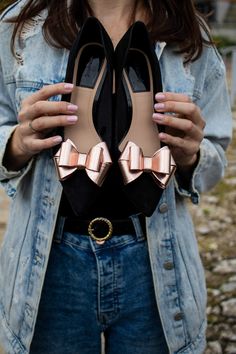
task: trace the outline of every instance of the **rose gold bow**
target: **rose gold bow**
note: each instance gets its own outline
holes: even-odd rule
[[[152,157],[144,157],[143,154],[142,149],[134,143],[129,141],[126,145],[122,154],[119,159],[119,164],[123,175],[124,183],[127,184],[133,181],[139,177],[143,172],[151,172],[155,179],[157,183],[163,190],[167,185],[171,177],[174,173],[176,168],[176,165],[171,155],[169,148],[166,146],[160,149],[154,153]]]
[[[112,162],[107,146],[105,142],[101,142],[96,145],[90,149],[89,153],[80,153],[77,149],[73,142],[69,138],[66,141],[62,143],[61,147],[57,153],[55,154],[54,159],[59,179],[63,181],[76,171],[78,169],[84,169],[89,177],[93,182],[99,186],[101,186],[104,180],[106,174]]]

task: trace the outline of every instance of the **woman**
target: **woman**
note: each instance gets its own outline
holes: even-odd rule
[[[7,353],[73,354],[100,353],[102,332],[105,338],[105,352],[110,353],[203,353],[205,345],[206,313],[206,291],[203,271],[191,220],[185,205],[187,198],[197,205],[200,193],[214,186],[223,175],[225,166],[225,151],[231,137],[231,116],[225,81],[225,70],[221,59],[206,35],[207,30],[190,0],[149,1],[121,0],[115,2],[103,0],[71,1],[68,6],[66,0],[55,1],[19,0],[5,10],[1,17],[0,65],[0,181],[12,200],[8,225],[0,254],[0,328],[1,342]],[[75,126],[80,118],[78,112],[80,103],[74,106],[63,99],[73,91],[73,85],[65,80],[68,57],[71,46],[86,18],[92,15],[101,21],[115,48],[132,23],[138,20],[145,23],[153,40],[162,75],[163,91],[155,93],[155,111],[151,119],[158,124],[160,141],[169,147],[177,167],[175,177],[164,191],[152,216],[146,218],[144,228],[137,209],[126,217],[132,220],[135,231],[113,236],[106,242],[97,242],[85,233],[65,229],[66,202],[62,197],[62,188],[55,171],[53,157],[63,139],[55,128]],[[109,208],[112,215],[122,213],[127,202],[114,206],[111,195]]]

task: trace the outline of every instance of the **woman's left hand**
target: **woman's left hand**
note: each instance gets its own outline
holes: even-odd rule
[[[204,135],[203,131],[205,126],[205,122],[201,114],[199,107],[193,103],[187,95],[175,93],[165,92],[163,93],[157,93],[155,97],[157,102],[154,106],[156,113],[153,114],[153,119],[157,124],[165,126],[165,133],[161,132],[159,135],[161,141],[168,145],[171,151],[173,157],[179,169],[191,168],[197,162],[197,154],[199,150],[201,141],[203,140]]]

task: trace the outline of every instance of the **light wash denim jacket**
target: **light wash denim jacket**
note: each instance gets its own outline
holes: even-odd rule
[[[64,81],[68,55],[68,51],[53,48],[46,44],[41,31],[42,22],[46,14],[39,16],[29,23],[21,38],[22,46],[16,46],[17,61],[10,52],[10,40],[13,26],[3,21],[17,14],[26,0],[21,0],[8,8],[2,16],[0,27],[0,181],[11,200],[9,220],[0,254],[0,342],[9,354],[28,354],[33,333],[53,235],[55,231],[58,210],[62,189],[55,172],[51,151],[46,151],[39,154],[22,170],[17,172],[9,171],[3,165],[4,152],[9,138],[17,125],[17,116],[23,99],[46,84],[52,84]],[[204,275],[191,219],[185,205],[185,200],[190,198],[194,204],[199,202],[199,193],[209,190],[223,175],[226,163],[224,151],[230,141],[231,131],[231,116],[225,81],[225,69],[221,59],[213,48],[205,48],[201,57],[193,63],[184,66],[182,56],[174,54],[171,49],[163,44],[157,44],[156,49],[160,62],[163,79],[164,90],[188,94],[199,106],[206,121],[205,137],[201,144],[199,162],[194,172],[189,190],[183,190],[175,179],[165,191],[159,205],[153,215],[147,219],[147,235],[157,303],[170,353],[199,354],[203,352],[205,344],[206,314],[206,292]]]

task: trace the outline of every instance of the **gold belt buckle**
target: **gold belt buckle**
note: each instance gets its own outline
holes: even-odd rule
[[[103,244],[105,241],[111,237],[113,231],[113,227],[111,222],[109,219],[101,217],[97,217],[90,221],[88,228],[88,233],[91,237],[93,239],[99,244]],[[96,236],[94,233],[94,227],[93,229],[94,223],[98,223],[97,222],[104,223],[108,226],[108,231],[106,235],[104,236]]]

